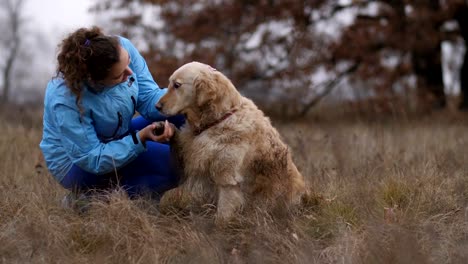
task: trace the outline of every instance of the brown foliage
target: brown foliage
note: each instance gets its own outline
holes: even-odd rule
[[[417,79],[416,88],[422,91],[426,91],[433,95],[434,104],[439,107],[446,105],[442,75],[441,50],[441,45],[448,37],[442,26],[446,22],[454,19],[458,8],[466,4],[461,1],[432,1],[400,0],[398,1],[372,1],[378,8],[377,13],[369,15],[362,11],[357,16],[355,23],[346,29],[342,38],[333,45],[333,52],[336,61],[341,59],[357,61],[360,65],[355,77],[369,81],[378,80],[378,84],[371,87],[380,95],[398,94],[398,81],[413,75]],[[386,65],[381,61],[392,57],[397,61],[391,65]]]
[[[242,90],[257,101],[279,101],[288,102],[288,112],[304,115],[324,97],[319,90],[324,84],[310,78],[319,69],[325,67],[332,88],[341,85],[349,86],[361,93],[373,93],[377,96],[390,96],[401,95],[414,88],[431,93],[438,107],[446,104],[443,89],[441,62],[441,42],[447,39],[453,39],[460,36],[460,31],[445,32],[442,26],[446,21],[462,18],[458,10],[467,4],[462,0],[436,1],[402,0],[394,1],[352,1],[344,6],[336,1],[294,1],[290,0],[274,1],[265,0],[247,1],[222,0],[194,1],[144,0],[140,1],[122,0],[118,1],[100,0],[94,9],[100,12],[120,10],[127,11],[129,15],[116,18],[118,33],[126,34],[130,37],[141,38],[149,45],[144,54],[157,82],[162,86],[166,86],[169,75],[179,66],[193,60],[204,62],[224,72]],[[356,20],[340,32],[333,32],[334,36],[328,36],[320,33],[321,26],[337,25],[336,17],[344,12],[355,12]],[[142,9],[158,7],[149,23],[145,21]],[[416,84],[406,85],[409,76],[416,76]],[[351,64],[351,68],[345,69],[339,66],[344,62]],[[163,26],[156,26],[156,21],[163,21]]]

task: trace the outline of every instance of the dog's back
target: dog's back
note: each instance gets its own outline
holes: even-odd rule
[[[245,195],[246,202],[244,208],[254,203],[256,207],[264,206],[269,207],[279,205],[290,205],[297,204],[305,190],[305,186],[303,178],[293,162],[289,148],[281,139],[280,135],[272,125],[269,119],[255,105],[251,100],[243,97],[241,106],[232,117],[215,127],[195,137],[192,130],[188,127],[183,128],[178,138],[181,147],[175,148],[179,151],[178,155],[183,160],[186,183],[190,186],[192,194],[197,200],[204,199],[203,203],[215,202],[216,198],[212,194],[217,191],[214,185],[209,186],[211,181],[233,184],[239,184],[242,191]],[[222,160],[225,155],[242,155],[242,160],[238,163]],[[236,175],[224,174],[220,172],[232,169],[236,171]]]
[[[250,99],[241,96],[227,77],[207,65],[195,62],[181,66],[170,78],[169,90],[158,104],[159,109],[167,114],[184,113],[187,117],[187,124],[175,136],[173,148],[177,153],[183,165],[184,181],[178,188],[165,194],[161,202],[163,204],[175,193],[188,193],[190,203],[217,203],[217,217],[221,219],[230,218],[238,208],[297,204],[305,190],[304,180],[294,164],[289,149],[269,120]]]
[[[251,147],[245,158],[243,169],[247,184],[244,187],[251,195],[257,204],[275,205],[278,201],[283,204],[297,204],[305,190],[305,185],[303,177],[296,167],[292,159],[291,152],[287,145],[283,142],[279,133],[272,125],[268,117],[265,116],[262,111],[257,108],[251,100],[244,98],[243,103],[246,107],[238,114],[242,116],[242,123],[238,125],[251,124],[246,127],[251,127],[251,131],[245,131],[245,140]]]

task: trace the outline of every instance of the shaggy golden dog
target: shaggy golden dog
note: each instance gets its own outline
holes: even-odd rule
[[[167,94],[162,97],[156,106],[165,115],[185,114],[187,123],[173,137],[173,149],[179,159],[183,171],[182,182],[180,186],[164,194],[161,200],[161,206],[166,206],[172,203],[187,205],[212,203],[217,205],[216,217],[220,220],[230,218],[237,209],[251,207],[272,208],[272,206],[297,204],[305,190],[304,179],[293,162],[288,147],[281,139],[279,134],[261,110],[250,100],[242,96],[227,77],[208,65],[196,62],[191,62],[180,67],[171,75]]]

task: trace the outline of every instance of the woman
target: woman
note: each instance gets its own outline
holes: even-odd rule
[[[105,190],[115,185],[123,186],[130,196],[143,194],[147,192],[160,194],[176,185],[177,177],[170,163],[170,147],[166,143],[173,134],[173,126],[166,121],[163,134],[159,136],[154,135],[155,125],[150,122],[167,119],[156,110],[155,105],[165,93],[166,89],[160,89],[153,79],[143,58],[129,40],[121,37],[104,35],[98,27],[79,29],[68,36],[62,41],[58,56],[57,77],[52,79],[47,86],[44,103],[43,136],[40,146],[50,172],[62,186],[77,193],[82,193],[92,190]],[[173,117],[168,120],[178,126],[184,121],[182,117]],[[136,111],[141,116],[133,118]]]

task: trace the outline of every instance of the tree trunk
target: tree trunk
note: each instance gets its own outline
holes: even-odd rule
[[[461,35],[464,40],[465,46],[465,51],[464,60],[460,72],[460,86],[461,100],[459,105],[459,109],[467,111],[468,109],[468,5],[466,4],[462,7],[457,9],[457,14],[456,12],[455,18],[459,25]]]
[[[424,50],[423,52],[419,51],[415,51],[412,55],[412,59],[414,70],[415,75],[416,73],[418,88],[428,91],[433,98],[431,98],[433,108],[441,108],[445,107],[446,103],[446,99],[444,91],[443,76],[442,72],[441,55],[441,46],[437,45],[431,49]]]
[[[8,22],[11,32],[11,39],[8,44],[7,57],[5,67],[3,70],[3,93],[0,99],[2,104],[9,102],[9,97],[11,85],[11,74],[15,60],[16,60],[20,43],[20,37],[19,32],[21,20],[20,14],[22,6],[23,0],[18,0],[16,1],[9,1],[6,6],[9,18],[8,17]]]
[[[415,31],[420,42],[424,42],[424,45],[416,44],[412,53],[412,61],[417,81],[418,89],[427,91],[432,98],[430,98],[430,103],[433,108],[442,108],[446,106],[446,98],[444,88],[442,66],[442,52],[441,48],[442,40],[439,36],[439,29],[443,22],[442,18],[438,15],[438,10],[440,10],[440,3],[437,1],[429,1],[417,7],[422,9],[421,10],[420,18],[418,22],[421,27],[427,29],[424,31]]]
[[[1,100],[2,104],[8,103],[9,102],[9,98],[11,83],[11,73],[13,66],[14,61],[16,57],[18,44],[15,40],[15,44],[10,53],[7,60],[3,74],[4,85],[3,88],[3,92]]]

